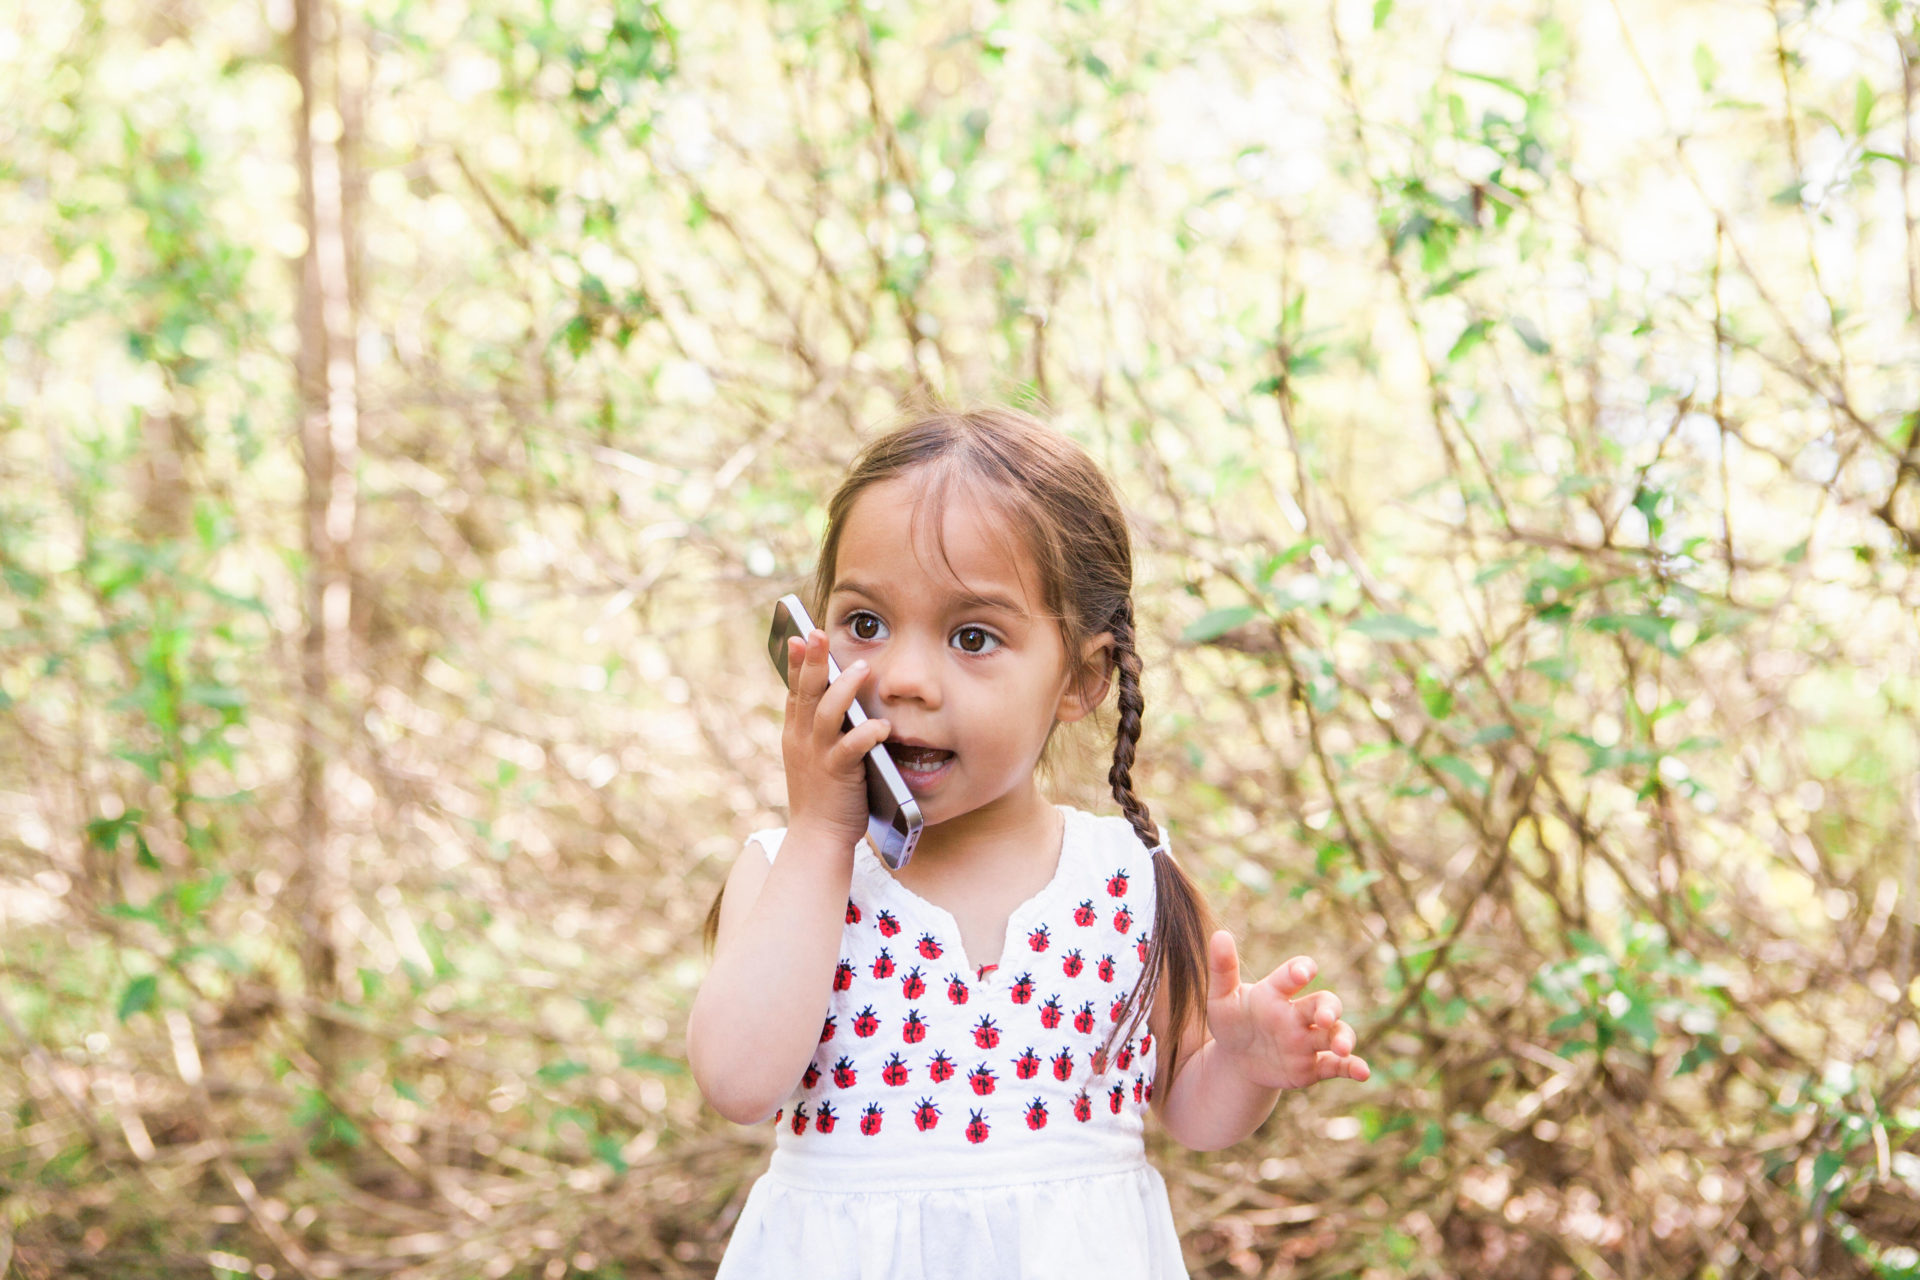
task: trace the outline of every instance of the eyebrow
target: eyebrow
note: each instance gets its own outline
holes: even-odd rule
[[[969,591],[960,592],[961,603],[969,606],[993,609],[1021,618],[1028,617],[1028,612],[1023,606],[1007,597],[995,594]],[[883,598],[880,592],[859,582],[846,581],[834,584],[831,594],[838,595],[844,592],[857,595],[877,603]]]

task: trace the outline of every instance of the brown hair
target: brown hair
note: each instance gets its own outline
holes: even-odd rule
[[[1156,908],[1146,965],[1097,1061],[1103,1064],[1113,1043],[1133,1037],[1163,984],[1168,994],[1168,1064],[1177,1063],[1182,1034],[1205,1003],[1211,913],[1191,880],[1161,845],[1158,829],[1131,780],[1144,709],[1132,594],[1131,542],[1124,513],[1105,475],[1078,444],[1019,410],[996,407],[962,411],[935,410],[883,435],[863,449],[829,502],[826,530],[807,603],[821,616],[831,590],[840,536],[856,499],[874,484],[912,472],[924,482],[922,511],[938,530],[944,505],[955,484],[984,493],[1010,517],[1037,567],[1043,605],[1059,627],[1069,660],[1102,633],[1113,637],[1109,660],[1118,686],[1118,718],[1108,782],[1114,797],[1143,844],[1153,851]],[[718,916],[717,899],[706,928],[710,945]],[[1107,673],[1085,670],[1076,678],[1091,681]]]

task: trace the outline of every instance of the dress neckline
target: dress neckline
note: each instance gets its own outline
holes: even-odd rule
[[[864,838],[856,845],[856,859],[869,877],[877,877],[918,912],[926,914],[945,926],[945,936],[950,939],[959,964],[985,986],[1005,980],[1018,967],[1015,947],[1023,943],[1028,922],[1038,915],[1070,876],[1071,862],[1080,852],[1079,813],[1070,805],[1056,804],[1052,806],[1062,817],[1059,852],[1053,874],[1040,889],[1009,911],[1001,952],[997,959],[985,965],[976,965],[967,951],[956,920],[948,910],[914,892],[887,869]]]

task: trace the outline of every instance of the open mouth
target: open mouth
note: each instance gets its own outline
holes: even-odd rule
[[[911,786],[924,785],[933,781],[944,771],[955,756],[952,751],[937,748],[889,743],[888,749],[906,782]]]

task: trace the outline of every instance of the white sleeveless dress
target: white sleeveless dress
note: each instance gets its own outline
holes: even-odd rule
[[[1049,884],[1011,913],[1003,953],[981,969],[969,962],[952,916],[899,884],[863,841],[858,847],[834,987],[816,1055],[775,1121],[777,1136],[770,1167],[751,1190],[719,1270],[719,1280],[801,1276],[809,1280],[1074,1280],[1184,1280],[1186,1274],[1164,1182],[1144,1158],[1143,1116],[1153,1088],[1153,1038],[1144,1032],[1120,1045],[1098,1076],[1092,1062],[1143,969],[1154,913],[1154,878],[1149,854],[1126,821],[1063,807],[1064,833],[1058,869]],[[772,860],[784,831],[754,834]]]

